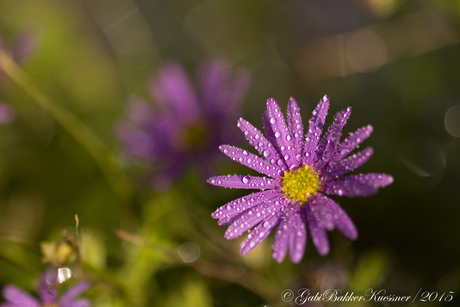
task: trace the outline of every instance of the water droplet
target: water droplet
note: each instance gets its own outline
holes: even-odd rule
[[[275,134],[275,137],[278,138],[282,135],[281,134],[278,130]]]
[[[254,242],[250,242],[250,245],[249,245],[252,249],[255,245],[255,243]]]
[[[277,122],[276,118],[272,117],[270,119],[270,123],[273,124],[275,124]]]
[[[245,184],[248,184],[250,180],[251,179],[247,176],[245,176],[242,178],[242,182]]]
[[[271,152],[268,150],[264,150],[263,155],[266,159],[267,158],[271,155]]]
[[[287,141],[289,141],[293,138],[289,135],[287,135],[286,138]]]
[[[228,211],[232,210],[232,206],[231,205],[227,205],[226,208]]]
[[[289,160],[290,156],[289,155],[285,155],[284,158],[286,161]]]
[[[257,133],[255,136],[254,134],[254,137],[257,141],[260,137]]]
[[[244,155],[248,155],[248,153],[245,149],[243,152]]]
[[[259,234],[259,238],[262,238],[264,236],[264,232],[260,232]]]
[[[343,194],[343,190],[339,189],[338,191],[337,189],[337,194],[340,196],[344,195]]]

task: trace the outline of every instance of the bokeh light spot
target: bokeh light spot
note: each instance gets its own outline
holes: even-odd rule
[[[448,133],[455,137],[460,137],[460,105],[458,105],[451,107],[446,113],[444,119],[444,124],[446,129]]]
[[[193,262],[198,259],[198,258],[200,254],[200,247],[196,244],[192,242],[186,242],[179,247],[178,252],[179,255],[185,263],[188,263]]]
[[[346,57],[350,65],[356,70],[360,72],[371,72],[377,70],[386,62],[387,56],[387,49],[383,40],[375,32],[368,30],[360,31],[352,35],[346,46]]]

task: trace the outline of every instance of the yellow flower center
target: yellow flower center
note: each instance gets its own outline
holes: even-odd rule
[[[284,193],[287,200],[299,202],[301,204],[306,203],[309,197],[316,194],[320,186],[321,182],[318,172],[314,171],[310,165],[305,165],[295,170],[285,171],[282,180],[282,185],[281,189]]]

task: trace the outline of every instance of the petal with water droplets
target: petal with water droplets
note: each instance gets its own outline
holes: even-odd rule
[[[288,204],[285,208],[284,213],[281,218],[280,223],[275,236],[273,248],[273,253],[272,255],[273,259],[280,263],[284,260],[287,252],[289,239],[291,236],[291,232],[293,231],[290,226],[291,226],[290,220],[291,212],[295,209]]]
[[[297,162],[300,162],[302,157],[301,155],[303,151],[304,137],[302,118],[300,113],[300,109],[295,99],[291,97],[287,109],[287,116],[288,126],[289,132],[293,139],[292,143],[293,143],[294,148]]]
[[[282,158],[284,159],[285,163],[288,168],[292,168],[298,166],[298,163],[295,157],[296,155],[293,146],[293,142],[292,137],[287,127],[283,114],[280,109],[278,105],[274,99],[271,98],[267,100],[267,106],[269,121],[271,127],[274,134],[275,140]]]
[[[387,186],[393,182],[393,177],[386,174],[370,173],[368,174],[363,174],[341,177],[328,181],[325,185],[325,189],[324,191],[326,194],[342,196],[364,196],[371,195],[377,192],[379,188]]]
[[[307,212],[306,217],[307,215],[308,224],[312,241],[316,248],[318,252],[321,256],[328,255],[330,247],[329,246],[329,242],[326,229],[322,227],[320,222],[308,206],[307,207]]]
[[[373,153],[373,150],[370,146],[362,151],[352,155],[340,161],[336,162],[332,162],[327,166],[325,170],[322,171],[321,175],[329,178],[333,178],[347,173],[356,169],[365,163],[369,160]]]
[[[311,165],[315,161],[316,157],[316,153],[315,153],[318,142],[324,125],[327,113],[329,106],[329,96],[324,96],[320,101],[315,109],[312,113],[312,117],[309,121],[309,125],[305,142],[303,153],[303,164]]]
[[[247,151],[233,146],[227,145],[222,145],[218,148],[226,155],[236,161],[260,173],[264,174],[273,178],[279,178],[281,173],[283,173],[283,169],[276,164],[272,164],[257,156]]]
[[[257,226],[254,229],[242,243],[241,246],[241,250],[240,252],[242,256],[248,253],[264,240],[270,233],[275,226],[279,223],[282,212],[283,211],[279,210],[271,215],[263,221]]]
[[[247,139],[252,146],[268,161],[273,159],[276,161],[282,158],[272,144],[260,131],[247,121],[242,118],[240,118],[237,125],[244,134]],[[279,166],[284,170],[288,169],[283,165]]]
[[[215,219],[220,219],[226,217],[232,217],[245,211],[252,207],[261,203],[266,202],[280,195],[280,192],[273,190],[267,190],[247,195],[232,201],[220,207],[214,212],[210,215]]]
[[[272,189],[276,187],[279,181],[279,180],[274,179],[266,177],[245,176],[233,175],[228,175],[226,176],[217,176],[209,178],[207,181],[209,183],[216,186],[220,186],[229,188],[252,189]]]
[[[332,161],[339,161],[345,157],[358,146],[367,138],[369,137],[373,130],[373,127],[370,125],[368,125],[358,129],[353,133],[346,138],[345,138],[343,142],[338,145],[332,157]]]
[[[319,227],[331,230],[335,227],[346,237],[352,240],[357,239],[358,235],[356,228],[353,222],[343,209],[338,205],[334,201],[328,197],[320,193],[318,193],[313,200],[309,204],[311,211],[310,216],[316,218],[317,224]]]
[[[290,234],[289,245],[289,252],[290,258],[293,263],[299,263],[301,260],[304,254],[306,243],[307,234],[306,229],[306,221],[305,210],[298,204],[293,206],[297,207],[296,208],[291,217],[291,221],[293,230]]]
[[[225,239],[233,239],[240,236],[245,232],[253,227],[263,220],[268,216],[276,213],[280,207],[280,201],[277,199],[273,199],[267,202],[253,207],[243,214],[241,215],[239,219],[235,220],[225,232]]]
[[[341,136],[343,127],[345,124],[351,113],[351,107],[348,107],[345,111],[337,113],[335,120],[331,126],[328,129],[323,138],[318,145],[316,152],[317,157],[317,161],[315,163],[315,169],[319,170],[328,164],[333,155]]]

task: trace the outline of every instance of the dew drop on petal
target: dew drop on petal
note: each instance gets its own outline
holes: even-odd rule
[[[248,184],[250,180],[251,179],[247,176],[245,176],[242,178],[242,182],[245,184]]]
[[[271,154],[272,153],[268,150],[264,150],[263,152],[263,156],[266,158],[268,158]]]
[[[270,119],[270,123],[273,124],[275,124],[277,122],[276,118],[272,117]]]
[[[278,130],[275,134],[275,137],[278,138],[282,135],[281,134]]]

